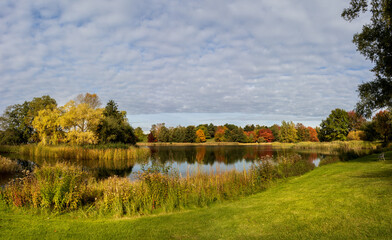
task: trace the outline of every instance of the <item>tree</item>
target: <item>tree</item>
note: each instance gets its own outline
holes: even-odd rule
[[[76,97],[75,102],[78,104],[84,103],[89,105],[91,107],[89,108],[95,109],[99,108],[101,106],[101,102],[97,94],[93,94],[87,93],[85,94],[80,94]]]
[[[128,122],[125,111],[119,111],[117,103],[112,100],[110,100],[107,104],[105,108],[102,113],[103,117],[101,118],[97,128],[96,132],[101,143],[124,143],[135,144],[137,139],[133,129]],[[99,109],[93,109],[93,111],[99,111]],[[81,103],[86,104],[87,103]]]
[[[63,113],[59,120],[62,127],[66,133],[66,137],[67,141],[73,144],[95,144],[98,142],[98,138],[96,134],[95,134],[98,130],[98,125],[100,124],[103,117],[103,109],[93,109],[90,105],[86,103],[82,103],[78,104],[72,100],[62,107]]]
[[[269,128],[271,130],[274,137],[274,141],[280,141],[279,137],[280,133],[280,126],[276,124],[275,124]]]
[[[214,135],[214,138],[216,142],[225,142],[226,140],[225,136],[225,132],[229,130],[224,126],[218,126],[216,131]]]
[[[293,122],[290,122],[282,121],[282,124],[280,130],[280,134],[279,138],[281,142],[291,143],[296,142],[298,138],[297,133],[297,131]]]
[[[263,129],[258,130],[257,135],[258,142],[262,142],[260,138],[261,138],[266,142],[272,142],[274,141],[274,137],[272,132],[271,130],[267,128],[263,128]]]
[[[237,128],[233,128],[233,130],[225,132],[225,136],[226,140],[232,142],[236,142],[245,143],[247,141],[246,136],[244,133],[243,129],[240,127],[235,127]]]
[[[41,143],[45,145],[48,144],[54,144],[52,145],[58,144],[63,137],[63,132],[61,128],[59,118],[60,120],[61,111],[56,108],[54,109],[44,109],[39,111],[37,116],[33,119],[33,126],[37,133]]]
[[[298,123],[296,126],[297,131],[298,141],[302,142],[303,141],[310,141],[310,134],[309,129],[305,127],[302,123]]]
[[[350,131],[352,131],[359,130],[366,121],[366,119],[362,116],[356,112],[354,111],[349,111],[348,114],[349,125]]]
[[[380,134],[383,139],[384,142],[387,142],[392,132],[392,117],[390,112],[388,111],[379,111],[373,118],[373,120],[375,124],[375,130]]]
[[[210,123],[207,128],[210,136],[212,138],[214,138],[216,130],[217,130],[217,126],[216,126],[211,123]]]
[[[181,126],[177,126],[179,127],[173,128],[171,136],[171,141],[174,142],[185,142],[186,128]]]
[[[312,127],[308,127],[309,135],[309,140],[312,142],[319,142],[317,131],[313,128]]]
[[[145,142],[147,140],[147,136],[144,133],[141,127],[137,127],[134,131],[134,133],[136,137],[137,142]]]
[[[202,143],[206,141],[206,137],[203,130],[201,128],[197,130],[196,133],[197,138],[196,136],[196,142],[198,143]]]
[[[49,96],[45,95],[45,96],[35,98],[31,101],[26,101],[22,104],[18,104],[12,105],[7,107],[4,113],[0,118],[0,129],[4,130],[5,135],[4,136],[12,142],[12,144],[17,143],[25,143],[29,142],[38,141],[38,137],[35,137],[35,131],[32,125],[34,119],[38,114],[39,111],[45,109],[54,109],[57,105],[55,100]],[[10,139],[9,133],[13,135]],[[7,142],[5,138],[3,142]]]
[[[348,135],[350,123],[349,124],[348,114],[345,110],[339,109],[334,109],[325,121],[324,119],[320,125],[320,132],[319,136],[322,141],[346,140],[346,136]]]
[[[353,42],[357,46],[357,50],[374,64],[373,71],[375,75],[374,80],[359,85],[358,89],[360,100],[357,104],[357,112],[364,113],[367,118],[371,116],[372,111],[386,107],[392,107],[392,0],[351,0],[350,7],[345,9],[342,13],[342,17],[346,20],[350,22],[358,17],[363,12],[370,11],[372,15],[370,23],[364,25],[361,33],[356,33],[353,38]],[[369,8],[369,1],[371,6]]]
[[[160,142],[169,142],[170,135],[169,134],[169,130],[166,126],[162,126],[160,129],[157,140]]]
[[[184,141],[187,142],[188,142],[192,143],[196,141],[196,130],[195,126],[187,126],[186,128],[185,137]]]

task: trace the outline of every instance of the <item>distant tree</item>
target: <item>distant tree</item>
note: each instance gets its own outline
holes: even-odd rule
[[[225,132],[229,130],[224,126],[218,126],[216,131],[214,135],[215,135],[215,138],[214,138],[216,142],[225,142],[226,140],[225,136]]]
[[[136,137],[137,142],[145,142],[147,141],[147,137],[144,133],[144,132],[141,127],[137,127],[136,129],[135,127],[134,133]]]
[[[297,123],[296,127],[297,131],[298,141],[302,142],[305,141],[310,141],[310,134],[309,129],[305,127],[302,123]]]
[[[97,94],[93,94],[87,93],[85,94],[80,94],[76,97],[75,102],[76,104],[80,104],[83,103],[88,104],[90,108],[95,109],[99,108],[101,106],[101,102]]]
[[[290,143],[296,142],[298,138],[297,135],[297,131],[293,122],[290,122],[282,121],[282,125],[281,125],[279,138],[281,142]]]
[[[312,127],[308,127],[309,137],[309,141],[314,142],[319,142],[317,131],[313,128]]]
[[[349,124],[348,114],[345,110],[339,109],[334,109],[325,121],[324,119],[320,125],[320,132],[319,137],[321,141],[330,141],[339,140],[343,141],[346,140],[346,137],[349,131],[350,123]]]
[[[246,141],[246,135],[244,133],[243,129],[239,127],[237,127],[230,131],[225,131],[225,137],[227,141],[234,142],[245,143]]]
[[[169,130],[166,126],[162,126],[160,129],[157,140],[160,142],[169,142],[170,136]]]
[[[392,0],[351,0],[349,8],[344,9],[342,16],[347,21],[351,21],[359,17],[360,13],[370,11],[371,14],[370,23],[364,25],[361,32],[354,35],[353,40],[359,52],[376,65],[372,70],[375,74],[375,78],[372,82],[362,83],[358,88],[360,101],[357,105],[357,110],[361,113],[365,113],[367,117],[371,116],[372,111],[386,107],[392,107],[392,33]]]
[[[186,128],[182,126],[178,126],[178,127],[173,128],[171,135],[171,141],[174,142],[185,142],[186,132]]]
[[[244,131],[248,132],[256,130],[255,129],[255,128],[254,124],[250,125],[246,125],[244,128]]]
[[[150,142],[157,142],[157,140],[154,135],[153,132],[150,132],[147,137],[147,141]]]
[[[105,108],[102,113],[103,118],[101,118],[96,130],[100,143],[124,143],[135,144],[137,140],[133,129],[128,122],[125,111],[120,111],[117,104],[113,100],[109,100]],[[90,108],[90,111],[95,111],[99,112],[99,109]],[[89,107],[91,106],[85,103],[82,103],[78,105],[85,105]]]
[[[207,128],[210,136],[212,138],[214,138],[216,130],[217,130],[217,126],[216,126],[211,123],[210,123]]]
[[[197,143],[201,143],[206,142],[206,138],[203,130],[201,128],[196,131],[196,137],[197,135],[196,140]]]
[[[210,139],[211,138],[210,134],[208,130],[208,125],[206,124],[202,124],[198,126],[197,126],[196,130],[202,129],[200,130],[202,130],[204,134],[206,139]]]
[[[352,131],[359,130],[366,121],[366,119],[362,116],[354,111],[349,111],[348,113],[349,127],[350,131]]]
[[[258,130],[257,135],[258,140],[259,138],[259,142],[262,142],[260,138],[264,139],[263,140],[263,141],[268,142],[272,142],[274,141],[274,137],[272,132],[271,130],[267,128],[263,128],[263,129]]]
[[[384,142],[388,142],[390,135],[391,137],[392,125],[392,116],[390,112],[385,110],[386,111],[379,111],[373,118],[373,120],[375,124],[375,130],[380,134],[383,139]]]
[[[192,143],[196,141],[196,130],[195,126],[187,126],[186,129],[185,138],[185,142],[189,142]]]
[[[280,141],[279,137],[280,135],[280,126],[276,124],[275,124],[269,128],[271,130],[274,137],[274,141]]]

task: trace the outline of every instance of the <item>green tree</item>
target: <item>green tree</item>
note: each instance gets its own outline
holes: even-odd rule
[[[309,129],[305,127],[302,123],[298,123],[296,126],[297,131],[298,141],[302,142],[305,141],[310,141],[310,134]]]
[[[375,129],[381,136],[385,144],[389,139],[392,133],[392,116],[390,112],[388,111],[380,111],[374,116],[373,120]]]
[[[346,140],[346,136],[348,135],[350,128],[350,124],[348,114],[345,110],[339,109],[334,109],[325,121],[324,119],[320,125],[319,139],[322,141]]]
[[[169,142],[170,137],[170,133],[168,128],[166,126],[162,126],[159,132],[158,137],[159,138],[157,138],[159,142]]]
[[[192,143],[196,141],[196,130],[195,126],[187,126],[186,128],[185,137],[184,141],[187,142],[188,142]]]
[[[282,121],[282,124],[279,133],[279,138],[281,142],[290,143],[296,142],[298,138],[297,133],[297,128],[296,130],[295,125],[292,121],[290,122]]]
[[[360,100],[357,106],[357,111],[362,114],[363,112],[367,118],[371,116],[372,111],[386,107],[392,107],[392,19],[392,0],[351,0],[350,7],[345,9],[342,13],[342,17],[346,20],[350,22],[358,17],[362,13],[369,11],[372,15],[370,23],[364,25],[361,33],[356,33],[353,38],[353,42],[357,46],[357,50],[374,64],[373,71],[375,75],[374,80],[359,85],[358,89]]]
[[[137,139],[137,142],[146,142],[147,140],[147,135],[145,134],[144,133],[141,127],[136,127],[138,128],[135,128],[134,132]]]
[[[125,143],[136,144],[136,137],[133,128],[130,126],[126,117],[126,111],[118,111],[118,105],[112,100],[110,100],[103,111],[103,117],[100,121],[97,127],[97,134],[100,142],[105,143],[119,143],[117,142]]]
[[[33,124],[34,119],[38,114],[39,111],[45,109],[52,109],[56,108],[57,104],[55,100],[49,96],[45,95],[45,96],[33,98],[33,101],[26,101],[22,104],[18,104],[12,105],[7,107],[4,113],[0,118],[0,127],[6,134],[2,137],[5,137],[10,140],[10,143],[25,143],[29,142],[40,141],[36,134]],[[8,142],[4,140],[7,139],[3,138],[3,142]],[[10,138],[9,134],[14,135]]]
[[[279,142],[280,140],[279,135],[280,137],[280,126],[276,124],[275,124],[269,128],[271,130],[274,137],[274,141],[275,141]]]

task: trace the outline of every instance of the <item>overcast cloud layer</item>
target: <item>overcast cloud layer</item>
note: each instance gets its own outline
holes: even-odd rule
[[[128,112],[130,120],[137,119],[135,123],[160,122],[166,119],[164,113],[173,113],[173,124],[187,124],[177,116],[197,118],[207,122],[217,115],[221,118],[237,116],[239,121],[251,120],[255,123],[271,119],[322,120],[335,108],[353,109],[357,100],[356,85],[372,78],[370,63],[357,53],[351,40],[354,33],[360,31],[364,20],[347,23],[340,16],[343,9],[348,6],[349,1],[335,0],[270,1],[260,0],[219,0],[209,1],[155,0],[133,1],[129,0],[97,1],[1,0],[0,8],[0,111],[4,110],[6,106],[48,94],[62,105],[80,93],[97,93],[103,101],[114,99],[122,109]],[[187,113],[202,113],[203,117]]]

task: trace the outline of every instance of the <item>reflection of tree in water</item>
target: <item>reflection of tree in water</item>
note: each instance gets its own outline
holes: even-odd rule
[[[281,156],[289,157],[289,156],[298,153],[294,150],[290,149],[275,149],[270,145],[264,145],[262,146],[157,146],[151,147],[151,159],[158,161],[161,163],[172,162],[194,164],[196,163],[208,165],[213,165],[215,162],[227,164],[232,164],[244,160],[248,162],[252,162],[259,159],[267,157],[271,157],[275,158]],[[317,154],[313,154],[312,157],[313,160],[317,158]],[[306,157],[310,157],[307,154]]]

